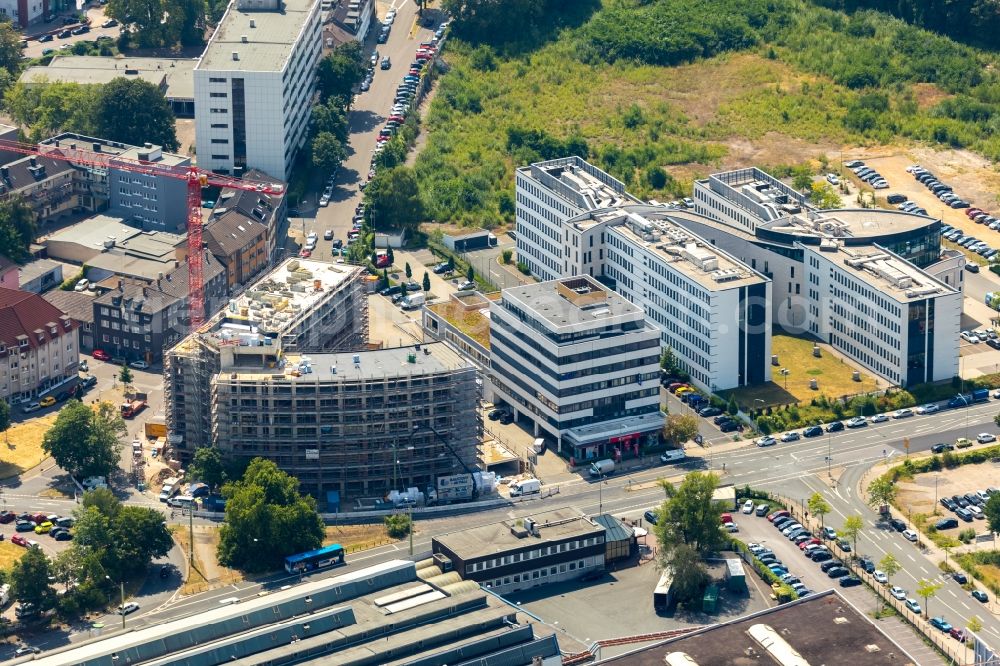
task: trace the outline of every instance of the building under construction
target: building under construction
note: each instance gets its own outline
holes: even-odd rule
[[[227,457],[266,457],[299,479],[303,490],[323,499],[382,496],[391,490],[432,485],[438,476],[465,472],[475,467],[479,433],[475,368],[446,343],[367,351],[367,301],[362,268],[305,260],[289,260],[252,287],[201,328],[168,352],[165,367],[168,422],[172,443],[182,458],[189,458],[198,447],[215,446]]]

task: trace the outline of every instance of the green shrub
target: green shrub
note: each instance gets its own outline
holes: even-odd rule
[[[389,536],[396,539],[400,539],[409,535],[412,526],[412,522],[409,515],[400,513],[384,516],[384,522]]]

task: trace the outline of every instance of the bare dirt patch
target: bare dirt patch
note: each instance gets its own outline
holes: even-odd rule
[[[347,553],[351,553],[397,542],[399,540],[389,537],[384,524],[368,524],[366,525],[337,525],[327,526],[325,532],[324,545],[336,543],[344,547]]]
[[[944,100],[954,96],[942,90],[932,83],[916,83],[911,85],[911,89],[917,102],[918,107],[922,110],[935,106]]]
[[[0,443],[0,478],[6,478],[21,474],[39,464],[47,457],[41,446],[44,435],[55,421],[58,412],[55,412],[12,425]]]

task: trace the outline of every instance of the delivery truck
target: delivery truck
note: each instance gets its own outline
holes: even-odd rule
[[[532,494],[540,493],[541,484],[539,480],[534,478],[530,479],[524,479],[510,484],[509,488],[511,497],[515,497]]]
[[[417,293],[408,295],[402,299],[401,303],[402,309],[414,309],[424,305],[426,299],[425,294],[421,292],[422,293]]]
[[[596,478],[613,474],[615,470],[615,464],[613,460],[609,459],[597,460],[590,466],[589,473],[591,477]]]

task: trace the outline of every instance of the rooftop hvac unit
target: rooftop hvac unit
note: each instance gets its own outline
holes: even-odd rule
[[[719,283],[727,282],[737,280],[741,278],[741,272],[736,269],[719,269],[710,274],[713,280]]]
[[[910,298],[932,294],[940,291],[940,287],[934,286],[929,286],[925,287],[920,287],[906,290],[906,296]]]

